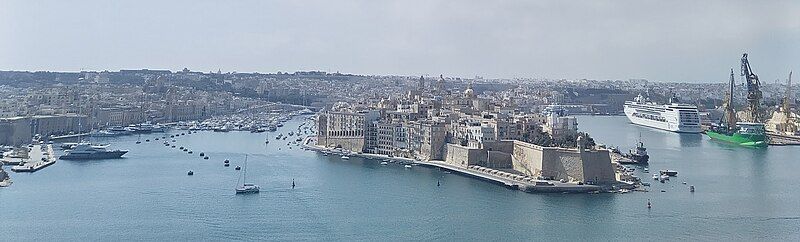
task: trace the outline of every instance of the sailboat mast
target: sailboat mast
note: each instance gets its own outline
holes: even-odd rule
[[[246,179],[247,163],[247,155],[245,155],[244,167],[243,176],[243,183],[246,183]]]

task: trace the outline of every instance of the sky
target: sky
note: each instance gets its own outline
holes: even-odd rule
[[[106,1],[60,1],[0,0],[0,70],[61,71],[138,69],[159,69],[204,71],[270,72],[307,70],[378,75],[418,75],[498,78],[619,79],[641,78],[656,81],[699,82],[725,82],[732,67],[738,72],[741,55],[747,51],[752,67],[764,83],[785,80],[790,69],[800,73],[800,1],[535,1],[498,0],[486,1],[456,0],[450,1],[424,0],[381,1],[377,0],[263,1],[238,0],[222,1]]]

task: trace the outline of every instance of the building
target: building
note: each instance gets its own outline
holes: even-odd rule
[[[465,167],[475,165],[497,169],[503,169],[542,179],[557,180],[563,180],[571,182],[579,182],[601,184],[614,183],[616,179],[608,149],[597,149],[544,147],[516,140],[503,140],[498,142],[488,143],[482,148],[475,148],[449,144],[447,146],[446,162],[453,165]]]
[[[41,137],[48,137],[52,135],[56,136],[88,132],[90,129],[88,119],[88,117],[84,115],[70,114],[66,114],[62,115],[40,115],[31,117],[30,127],[32,135],[38,135]]]
[[[131,107],[122,106],[118,107],[101,108],[96,111],[96,119],[95,123],[96,127],[125,126],[132,124],[142,123],[146,121],[144,112],[141,108],[137,107]]]
[[[31,132],[31,123],[30,118],[24,117],[14,117],[10,118],[0,118],[0,145],[4,145],[19,146],[31,143],[31,142],[33,136]]]
[[[364,152],[367,148],[366,136],[373,127],[372,122],[377,120],[380,116],[380,112],[376,110],[353,111],[335,111],[323,112],[319,114],[318,119],[319,131],[320,135],[317,140],[318,145],[329,147],[338,147],[355,152]]]

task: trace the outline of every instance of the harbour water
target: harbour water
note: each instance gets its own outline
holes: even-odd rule
[[[632,125],[623,117],[579,117],[579,128],[588,132],[600,143],[617,145],[624,151],[634,146],[640,134],[651,156],[649,170],[670,169],[679,171],[678,176],[664,184],[649,180],[649,174],[639,173],[640,177],[652,183],[650,191],[624,194],[530,194],[462,176],[417,166],[407,169],[395,164],[383,166],[376,161],[353,157],[347,160],[303,150],[274,139],[277,133],[219,132],[201,132],[176,138],[176,148],[167,147],[153,139],[161,134],[142,135],[142,144],[134,144],[138,137],[132,136],[111,139],[112,147],[130,149],[123,159],[96,161],[63,161],[35,173],[11,173],[14,185],[0,190],[0,241],[133,240],[409,240],[482,241],[505,240],[525,241],[536,240],[800,240],[800,186],[796,185],[800,165],[797,147],[744,148],[715,142],[701,135],[671,133]],[[233,168],[241,163],[248,153],[248,180],[262,186],[259,194],[235,195],[233,191],[240,173]],[[304,120],[296,117],[277,132],[285,133],[294,130]],[[195,152],[191,154],[178,150],[181,145]],[[231,167],[223,167],[223,159],[231,159]],[[689,192],[688,185],[695,185],[696,193]],[[199,152],[203,152],[211,158],[203,160]],[[651,209],[645,208],[648,200],[654,205]],[[292,178],[297,186],[291,189]]]

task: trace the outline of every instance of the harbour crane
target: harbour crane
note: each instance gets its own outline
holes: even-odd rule
[[[757,75],[752,71],[751,67],[747,58],[749,54],[744,53],[741,59],[741,76],[744,76],[747,89],[747,93],[748,109],[750,122],[754,122],[759,123],[764,122],[760,113],[760,101],[762,97],[762,93],[760,90],[760,82]]]

